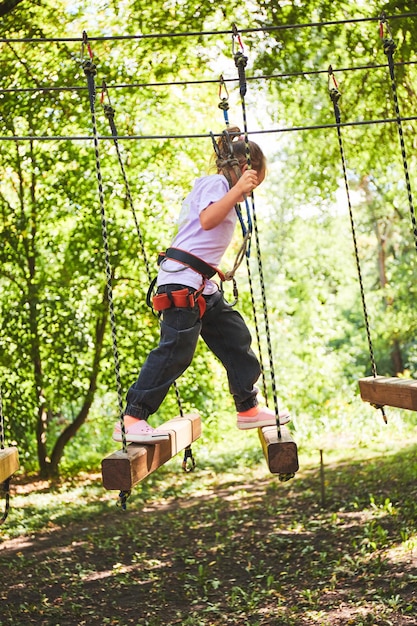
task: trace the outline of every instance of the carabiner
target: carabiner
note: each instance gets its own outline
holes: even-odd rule
[[[182,470],[188,473],[191,472],[195,469],[196,464],[193,456],[191,446],[187,446],[184,451],[184,456],[182,464]]]

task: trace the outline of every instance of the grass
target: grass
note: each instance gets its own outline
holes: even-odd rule
[[[255,626],[354,625],[403,626],[415,623],[416,602],[417,436],[412,420],[392,413],[388,429],[373,418],[372,422],[359,415],[354,432],[342,437],[327,427],[326,436],[314,441],[306,435],[306,424],[294,419],[299,445],[300,470],[295,479],[283,484],[267,472],[256,433],[237,433],[225,422],[225,442],[204,437],[193,446],[198,468],[190,474],[180,472],[181,458],[176,457],[134,489],[125,513],[116,507],[117,493],[103,491],[98,473],[84,474],[52,484],[16,479],[9,518],[1,530],[0,566],[5,578],[0,593],[2,604],[0,624],[100,625],[105,624],[156,626],[168,624],[186,626]],[[320,449],[325,464],[320,472]]]

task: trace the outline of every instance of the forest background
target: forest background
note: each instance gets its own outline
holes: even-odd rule
[[[122,395],[128,389],[158,334],[158,324],[145,303],[149,279],[155,273],[157,252],[169,245],[181,203],[195,177],[208,171],[212,132],[219,133],[226,127],[219,99],[228,98],[230,123],[244,127],[234,54],[242,46],[247,59],[245,104],[248,130],[264,148],[268,158],[268,179],[256,194],[256,210],[279,402],[291,409],[295,434],[301,447],[330,445],[338,439],[358,446],[380,435],[384,426],[377,411],[359,401],[357,379],[372,372],[348,211],[348,200],[352,206],[375,360],[379,374],[416,377],[417,362],[416,323],[414,312],[416,289],[416,247],[410,215],[412,201],[406,185],[391,83],[380,32],[381,10],[393,18],[382,26],[384,36],[395,40],[395,79],[401,116],[413,118],[416,95],[415,45],[417,25],[414,2],[273,2],[227,3],[223,8],[212,2],[30,2],[1,1],[0,172],[0,377],[6,441],[18,445],[23,470],[51,477],[60,472],[97,467],[101,457],[112,449],[111,430],[118,417],[118,393],[109,320],[99,195],[87,83],[83,63],[92,52],[96,71],[96,119],[99,147],[104,209],[106,213]],[[179,385],[184,410],[201,412],[206,443],[220,445],[225,414],[234,414],[222,370],[202,344]],[[100,95],[105,80],[104,102],[113,105],[121,153],[140,230],[138,234]],[[411,189],[415,186],[416,156],[415,119],[402,122]],[[330,87],[339,89],[343,142],[349,197],[346,192]],[[238,271],[239,307],[254,328],[244,263]],[[400,436],[416,423],[413,415],[392,411],[390,428],[398,428]],[[174,392],[157,414],[158,424],[179,413]],[[225,267],[232,263],[242,237],[238,231]],[[258,274],[255,242],[249,260],[256,280]],[[261,322],[260,349],[266,355],[265,332]],[[241,37],[232,36],[234,24]]]
[[[387,408],[388,423],[359,397],[358,379],[371,373],[372,367],[349,212],[351,206],[374,360],[379,374],[416,378],[416,249],[413,196],[416,186],[416,64],[417,18],[415,1],[274,0],[218,3],[212,1],[0,0],[0,382],[5,444],[18,446],[21,468],[12,479],[10,514],[1,528],[0,549],[0,624],[180,626],[415,626],[416,622],[416,413]],[[169,246],[182,201],[196,177],[210,170],[211,133],[220,134],[226,123],[218,102],[227,97],[230,123],[245,127],[234,53],[242,51],[247,58],[245,108],[248,133],[263,147],[268,159],[268,179],[254,194],[274,369],[271,375],[255,237],[249,258],[259,333],[258,343],[245,261],[237,272],[239,299],[237,305],[253,331],[255,349],[262,353],[269,399],[274,378],[279,405],[291,409],[293,436],[299,448],[300,472],[284,484],[268,472],[256,432],[238,432],[223,370],[201,342],[191,367],[178,382],[183,410],[200,412],[204,431],[192,448],[198,465],[193,473],[182,472],[177,456],[134,488],[125,512],[115,507],[117,494],[103,490],[99,461],[116,447],[110,438],[124,395],[158,336],[158,322],[144,302],[159,251]],[[113,334],[110,321],[101,210],[105,210],[114,312]],[[161,423],[178,414],[177,396],[171,391],[152,423]],[[103,104],[112,104],[128,194]],[[84,65],[91,61],[95,67],[96,98],[90,97]],[[222,267],[230,269],[242,240],[240,228]],[[383,41],[395,43],[393,85]],[[91,107],[95,110],[101,182],[99,189]],[[331,95],[338,98],[343,164]],[[116,337],[119,367],[115,369],[113,348]],[[392,86],[397,92],[399,112],[395,108]],[[399,113],[404,145],[399,142]]]

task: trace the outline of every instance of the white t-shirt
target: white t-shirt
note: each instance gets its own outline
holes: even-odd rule
[[[201,212],[211,204],[221,199],[229,190],[229,185],[226,178],[221,173],[198,178],[195,182],[193,189],[184,200],[178,221],[179,230],[170,247],[179,248],[200,258],[209,264],[218,267],[224,254],[232,239],[237,217],[234,206],[224,220],[217,226],[209,230],[204,230],[201,225],[199,216]],[[161,262],[157,280],[158,286],[174,283],[182,284],[197,289],[202,285],[202,275],[176,261],[167,259]],[[203,293],[209,295],[218,290],[217,284],[211,280],[207,280]]]

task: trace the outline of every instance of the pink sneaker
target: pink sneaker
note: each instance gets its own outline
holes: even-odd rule
[[[258,413],[254,416],[244,416],[239,413],[237,415],[237,427],[240,429],[250,429],[276,425],[276,417],[275,412],[266,407],[261,407]],[[279,413],[279,420],[281,426],[289,422],[291,418],[288,410],[285,409]]]
[[[166,431],[155,429],[148,424],[146,420],[138,419],[135,423],[126,428],[126,441],[132,443],[141,443],[154,444],[169,440],[169,433]],[[117,423],[114,429],[112,439],[118,442],[122,442],[122,436],[120,423]]]

